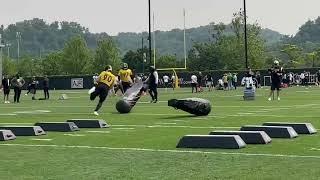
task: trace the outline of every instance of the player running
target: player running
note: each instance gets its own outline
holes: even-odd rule
[[[106,99],[108,95],[109,90],[113,87],[116,82],[116,76],[112,74],[112,66],[108,65],[103,72],[101,72],[99,76],[97,81],[98,83],[96,87],[89,90],[90,98],[91,101],[95,100],[96,97],[99,96],[99,102],[96,107],[94,111],[94,115],[98,116],[99,114],[98,112],[100,108],[101,108],[103,103]]]
[[[123,63],[122,69],[119,70],[118,76],[120,81],[121,81],[122,89],[123,91],[122,92],[123,94],[130,88],[132,83],[133,83],[132,78],[133,74],[131,70],[131,69],[128,68],[128,64],[127,63]]]

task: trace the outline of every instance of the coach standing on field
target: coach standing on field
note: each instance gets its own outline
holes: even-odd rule
[[[150,72],[148,79],[145,81],[148,83],[149,89],[149,93],[152,99],[151,103],[157,103],[158,99],[158,94],[157,89],[158,83],[159,77],[158,79],[158,74],[154,66],[150,66],[149,70]]]
[[[281,84],[283,72],[283,68],[279,66],[279,61],[275,60],[274,62],[274,66],[270,69],[268,70],[271,75],[271,89],[270,94],[268,100],[270,101],[273,99],[270,97],[274,96],[274,91],[277,90],[277,100],[280,101],[280,96]]]

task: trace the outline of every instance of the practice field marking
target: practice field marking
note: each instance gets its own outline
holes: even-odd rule
[[[20,111],[12,112],[15,114],[38,114],[49,113],[52,111],[48,110],[34,110],[30,111]]]
[[[200,129],[225,129],[223,128],[228,129],[232,129],[239,128],[241,127],[208,127],[202,126],[204,127],[194,126],[171,126],[155,125],[112,125],[110,126],[119,127],[132,127],[149,128],[183,128]],[[114,127],[113,129],[115,129]]]
[[[109,131],[85,131],[88,133],[95,133],[108,134],[111,132]]]
[[[0,116],[16,116],[18,114],[10,113],[3,113],[5,114],[0,114]]]
[[[188,122],[185,120],[171,120],[174,122]]]
[[[178,123],[156,123],[154,124],[161,125],[176,125]]]
[[[114,147],[96,146],[80,146],[60,145],[39,145],[33,144],[35,145],[21,144],[0,144],[0,146],[6,146],[11,147],[9,146],[16,147],[33,147],[37,148],[41,147],[54,148],[75,149],[101,149],[110,150],[127,151],[148,152],[161,152],[176,153],[205,154],[226,155],[250,156],[271,157],[293,158],[300,158],[305,159],[309,158],[316,159],[320,159],[320,156],[297,155],[283,154],[270,154],[264,153],[258,154],[260,153],[255,153],[225,152],[217,152],[207,151],[189,150],[191,151],[183,150],[176,150],[160,149],[156,149],[136,148],[118,148]]]
[[[86,135],[81,134],[62,134],[65,136],[78,137],[82,137]]]
[[[254,113],[236,113],[239,115],[252,115],[256,113]]]
[[[31,125],[34,123],[0,123],[0,125]]]
[[[111,129],[120,130],[134,130],[136,128],[113,128]]]
[[[40,141],[52,141],[54,139],[42,139],[32,138],[29,140]]]

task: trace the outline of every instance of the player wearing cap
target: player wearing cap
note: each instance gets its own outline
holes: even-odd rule
[[[277,99],[279,102],[280,98],[280,94],[281,86],[282,76],[284,72],[282,67],[279,65],[279,61],[275,60],[272,68],[268,70],[271,76],[271,89],[270,94],[268,100],[270,101],[273,99],[270,97],[274,96],[274,91],[277,90]]]

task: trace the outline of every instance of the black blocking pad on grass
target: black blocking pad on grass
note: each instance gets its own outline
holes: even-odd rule
[[[243,126],[241,127],[241,131],[263,131],[267,133],[271,138],[293,138],[298,137],[298,135],[295,130],[291,127],[285,126],[262,126],[250,125],[246,125],[248,126]]]
[[[265,126],[287,126],[291,127],[299,134],[313,134],[317,133],[317,131],[311,123],[297,123],[281,122],[267,122],[262,124]]]
[[[68,122],[72,122],[76,124],[79,128],[106,128],[110,127],[104,120],[100,119],[70,119],[66,121]]]
[[[272,141],[270,137],[263,131],[214,131],[210,132],[210,135],[239,135],[246,144],[267,144],[271,142]]]
[[[45,131],[51,131],[66,132],[77,131],[80,129],[74,124],[76,123],[70,122],[39,122],[34,125],[42,127]]]
[[[12,132],[11,130],[0,130],[0,141],[4,141],[17,139],[16,138],[16,137]]]
[[[180,140],[177,146],[175,147],[180,148],[210,148],[231,149],[237,149],[244,148],[247,144],[242,140],[240,136],[236,135],[184,135]]]
[[[44,135],[47,133],[39,126],[2,126],[1,125],[0,130],[11,130],[14,135],[17,136],[37,136]]]

